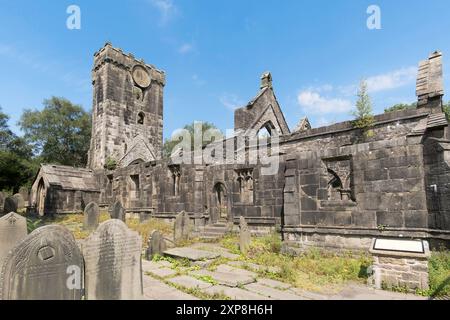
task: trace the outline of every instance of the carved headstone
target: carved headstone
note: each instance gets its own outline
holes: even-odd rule
[[[146,259],[148,260],[152,260],[153,256],[157,255],[161,255],[163,252],[167,250],[167,245],[163,235],[160,231],[156,230],[154,230],[151,235],[151,236],[148,241],[148,247],[146,251]]]
[[[17,209],[20,210],[24,209],[25,207],[25,201],[21,194],[19,193],[12,196],[16,199],[17,203]]]
[[[18,211],[18,205],[17,200],[15,197],[9,196],[5,198],[4,204],[4,208],[3,213],[16,212]]]
[[[79,248],[71,232],[67,229],[58,225],[49,225],[37,229],[11,250],[5,259],[0,275],[0,300],[80,300],[82,295],[83,259]]]
[[[0,218],[0,266],[2,265],[2,261],[13,247],[19,242],[27,236],[27,223],[25,218],[13,212],[12,212]]]
[[[251,241],[251,233],[249,229],[246,221],[244,217],[242,215],[240,218],[240,222],[239,226],[240,230],[239,237],[239,247],[241,252],[245,254],[247,251],[250,245]]]
[[[174,242],[177,243],[177,242],[189,239],[190,227],[190,221],[189,216],[186,212],[182,211],[176,216],[174,226]]]
[[[130,230],[122,221],[115,219],[101,223],[97,230],[88,237],[83,244],[83,253],[85,261],[85,289],[86,299],[91,300],[128,300],[141,299],[143,293],[141,257],[142,240],[138,233]]]
[[[125,210],[122,205],[122,203],[118,200],[111,206],[110,210],[110,214],[112,219],[117,219],[123,221],[125,221],[126,216],[125,215]]]
[[[91,231],[96,229],[98,227],[99,223],[100,212],[99,207],[95,202],[91,202],[85,207],[84,212],[84,218],[83,229]]]
[[[24,201],[27,202],[29,201],[29,189],[25,187],[21,187],[19,190],[19,194],[23,197]]]

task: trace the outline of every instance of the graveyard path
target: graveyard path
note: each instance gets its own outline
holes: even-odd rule
[[[377,290],[358,284],[349,284],[337,293],[325,294],[301,290],[283,282],[261,277],[255,272],[248,270],[249,268],[255,271],[267,267],[258,265],[245,263],[238,261],[238,256],[215,244],[207,243],[198,243],[190,247],[180,248],[170,252],[179,258],[184,256],[192,261],[190,265],[163,260],[159,261],[142,261],[143,271],[144,299],[153,300],[196,300],[201,299],[262,300],[426,300],[427,298],[413,295]],[[222,256],[223,263],[216,258],[208,261],[207,257],[211,257],[211,251]]]

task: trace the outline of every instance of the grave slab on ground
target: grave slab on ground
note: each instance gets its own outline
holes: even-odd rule
[[[144,276],[143,282],[144,290],[144,299],[147,300],[199,300],[198,298],[181,291],[166,284],[160,281],[149,276]]]
[[[191,274],[199,276],[209,276],[218,283],[225,286],[232,287],[236,287],[252,283],[256,281],[255,278],[246,274],[226,272],[222,272],[203,270],[199,270],[191,273]]]
[[[173,269],[167,268],[159,268],[148,271],[151,273],[151,274],[161,278],[164,278],[173,276],[178,272]]]
[[[158,262],[152,261],[142,260],[142,268],[144,272],[148,272],[156,269],[165,268],[169,268],[173,265],[170,262],[166,261],[156,261]]]
[[[295,294],[289,291],[278,290],[278,289],[273,288],[257,283],[253,283],[244,286],[244,289],[260,294],[272,299],[277,300],[306,300],[305,298]]]
[[[211,295],[218,294],[222,294],[234,300],[269,300],[269,298],[265,296],[239,288],[229,287],[220,285],[216,285],[211,287],[204,290],[207,293]]]
[[[257,283],[261,284],[265,286],[277,289],[286,290],[292,288],[292,285],[275,280],[266,278],[261,278],[257,280]]]
[[[189,289],[196,289],[196,288],[200,289],[204,289],[208,288],[212,286],[212,284],[202,281],[190,276],[184,275],[180,276],[178,276],[167,280],[171,283],[182,286]]]
[[[220,253],[215,253],[203,250],[200,250],[187,247],[181,248],[175,248],[167,250],[164,253],[165,255],[170,256],[176,258],[184,258],[192,261],[209,260],[214,259],[220,257]]]

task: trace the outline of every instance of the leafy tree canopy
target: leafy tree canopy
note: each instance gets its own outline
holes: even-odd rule
[[[32,149],[23,138],[17,136],[9,129],[8,122],[9,118],[6,114],[2,112],[0,107],[0,186],[0,190],[8,191],[12,193],[17,192],[20,187],[25,185],[30,186],[30,182],[32,178],[37,170],[37,164],[32,158]]]
[[[33,147],[35,154],[40,156],[43,162],[82,167],[86,165],[87,161],[87,155],[90,143],[91,127],[91,120],[90,113],[84,111],[80,105],[75,105],[65,98],[57,97],[53,97],[43,102],[44,107],[42,111],[34,110],[25,110],[19,123],[22,129],[25,134],[25,138]]]
[[[179,139],[175,138],[166,139],[164,143],[163,150],[163,156],[166,158],[170,157],[173,151],[174,147],[180,143],[181,137]],[[220,131],[214,124],[207,122],[201,122],[202,138],[202,148],[213,141],[205,139],[204,133],[209,130],[216,130],[218,134],[219,132],[221,137],[223,137],[223,135]],[[194,149],[194,145],[195,121],[191,124],[186,125],[182,128],[189,132],[191,139],[191,151],[195,150]]]

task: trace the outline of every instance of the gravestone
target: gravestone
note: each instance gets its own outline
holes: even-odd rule
[[[163,235],[162,235],[160,231],[156,230],[154,230],[151,235],[151,236],[148,241],[148,247],[146,251],[146,259],[148,260],[152,260],[153,256],[158,255],[162,255],[163,252],[167,250],[167,245]]]
[[[23,239],[27,236],[27,223],[25,218],[13,212],[12,212],[0,218],[0,266],[2,265],[2,261],[13,247]]]
[[[83,262],[83,258],[79,248],[71,232],[67,229],[58,225],[50,225],[39,228],[34,231],[13,248],[6,257],[0,275],[0,300],[80,300],[82,296]]]
[[[16,194],[12,196],[16,199],[17,203],[17,209],[20,210],[24,209],[25,207],[25,201],[21,194],[19,193]]]
[[[21,195],[25,202],[26,204],[29,200],[29,192],[28,188],[24,187],[21,187],[19,190],[19,194]]]
[[[143,294],[141,255],[142,241],[138,233],[130,230],[121,220],[113,219],[100,224],[96,231],[89,236],[83,243],[83,253],[85,261],[85,294],[87,300],[128,300],[141,299]]]
[[[100,212],[99,207],[95,202],[91,202],[85,207],[84,212],[84,216],[83,229],[86,230],[92,231],[96,229],[98,227],[99,223]]]
[[[241,252],[245,254],[247,251],[250,245],[251,241],[251,233],[249,229],[246,221],[244,217],[242,215],[240,218],[239,230],[240,228],[239,237],[239,247]]]
[[[110,210],[110,214],[112,219],[117,219],[123,221],[125,221],[126,216],[125,215],[125,210],[122,205],[122,203],[118,200],[111,206]]]
[[[18,210],[18,205],[17,200],[16,198],[12,196],[7,196],[4,202],[4,208],[3,213],[6,214],[10,212],[17,212]]]
[[[190,221],[189,216],[186,212],[182,211],[176,216],[174,226],[174,242],[176,243],[180,241],[187,240],[189,239],[190,227]]]

